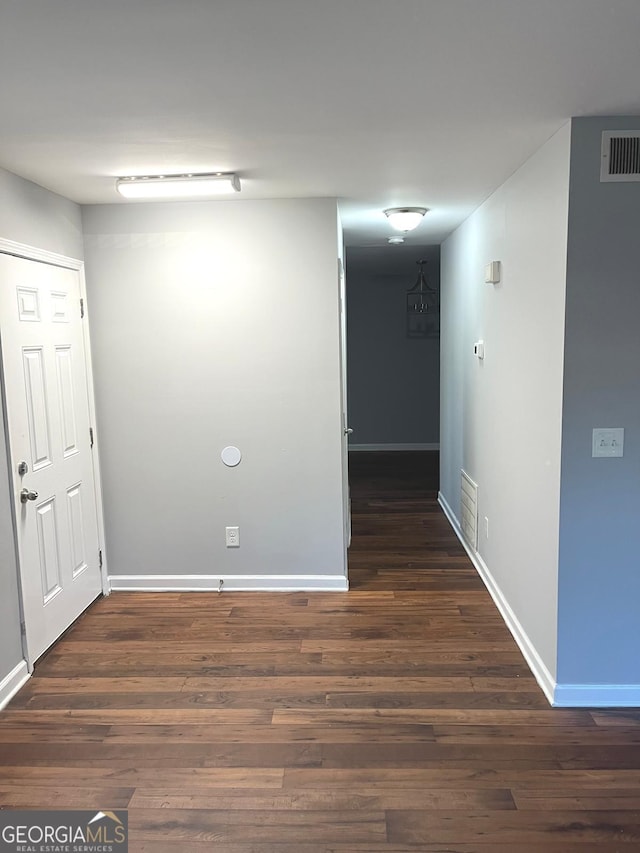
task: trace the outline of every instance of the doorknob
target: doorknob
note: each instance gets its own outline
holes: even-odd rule
[[[349,435],[353,433],[353,429],[351,428],[344,428],[344,435]]]
[[[20,493],[20,497],[21,503],[25,504],[28,501],[35,501],[38,497],[38,493],[34,491],[31,491],[25,488],[23,488]]]

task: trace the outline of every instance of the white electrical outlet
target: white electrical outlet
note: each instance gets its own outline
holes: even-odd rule
[[[226,526],[226,547],[230,548],[233,547],[240,547],[239,536],[239,526]]]

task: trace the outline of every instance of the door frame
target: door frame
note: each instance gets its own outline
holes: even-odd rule
[[[102,554],[101,581],[103,595],[109,596],[110,589],[105,541],[104,518],[101,477],[99,459],[99,432],[96,428],[96,417],[94,387],[87,305],[86,285],[83,261],[6,239],[0,238],[0,253],[32,261],[76,271],[79,277],[80,296],[83,301],[85,313],[85,321],[82,325],[85,372],[87,381],[87,393],[89,408],[89,418],[94,430],[94,438],[91,456],[95,495],[98,536],[98,545]],[[8,457],[12,495],[12,521],[17,564],[20,582],[22,569],[18,549],[16,509],[17,477],[14,461],[11,457],[8,424],[7,400],[5,392],[4,371],[0,375],[0,383],[5,406],[6,452]],[[23,652],[31,672],[34,662],[28,656],[23,634]],[[21,614],[21,621],[25,620],[22,602],[22,582],[18,583]],[[2,323],[0,317],[0,335],[2,332]]]
[[[345,565],[345,574],[348,583],[348,550],[351,544],[351,505],[348,469],[348,437],[351,432],[348,425],[347,381],[347,354],[346,297],[346,276],[344,260],[341,255],[338,259],[339,330],[340,383],[341,435],[342,490],[343,502],[343,514]]]

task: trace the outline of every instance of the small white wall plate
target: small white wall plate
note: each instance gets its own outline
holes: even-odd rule
[[[242,458],[241,450],[234,446],[226,446],[221,453],[222,462],[228,467],[234,467],[238,465]]]
[[[492,261],[485,266],[485,282],[493,284],[499,283],[501,279],[501,261]]]
[[[622,457],[624,452],[624,428],[594,428],[592,435],[592,457]]]

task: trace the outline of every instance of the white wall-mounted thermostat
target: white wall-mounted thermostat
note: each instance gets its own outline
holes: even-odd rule
[[[501,261],[490,261],[485,268],[485,282],[487,283],[496,284],[500,282],[501,278]]]
[[[474,355],[480,360],[484,359],[485,352],[484,347],[484,342],[481,340],[474,342]]]

